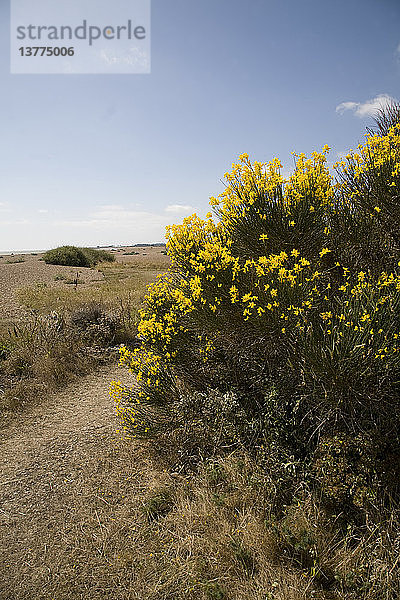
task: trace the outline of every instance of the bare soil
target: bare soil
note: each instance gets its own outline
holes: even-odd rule
[[[128,372],[114,364],[101,367],[96,373],[81,377],[62,389],[39,398],[16,411],[0,431],[0,600],[105,600],[127,600],[143,598],[142,593],[135,590],[136,575],[134,546],[143,544],[139,536],[142,501],[150,486],[162,479],[158,467],[154,467],[145,444],[124,438],[119,431],[108,389],[112,380],[123,380],[128,386],[134,384]],[[47,288],[65,288],[66,280],[75,278],[79,272],[79,290],[105,280],[103,273],[95,269],[76,268],[45,264],[39,255],[0,256],[0,325],[22,319],[26,313],[18,301],[18,289],[30,286],[43,286]],[[149,267],[162,272],[168,262],[161,247],[117,249],[114,253],[121,269],[136,268],[145,275]]]
[[[151,473],[151,466],[145,467],[144,446],[122,438],[118,431],[108,390],[111,380],[130,377],[126,370],[113,366],[85,377],[16,417],[0,436],[0,600],[79,599],[124,599],[137,598],[134,591],[135,572],[127,566],[126,548],[133,546],[137,523],[131,513],[132,503],[138,503]]]

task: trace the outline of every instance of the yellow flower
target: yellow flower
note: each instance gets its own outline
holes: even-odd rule
[[[331,252],[331,250],[327,248],[323,248],[320,252],[319,254],[321,258],[325,255]]]

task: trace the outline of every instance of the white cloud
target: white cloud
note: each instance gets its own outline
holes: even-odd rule
[[[194,212],[195,209],[192,206],[188,205],[174,204],[172,205],[168,205],[165,209],[165,211],[169,213],[180,214],[186,214]]]
[[[67,244],[82,246],[90,246],[114,244],[121,245],[130,245],[136,243],[148,243],[161,242],[165,240],[165,229],[167,225],[179,222],[184,215],[161,210],[157,212],[150,212],[135,205],[125,206],[117,204],[104,204],[96,207],[86,213],[74,217],[55,219],[44,218],[37,213],[35,219],[30,221],[16,218],[13,222],[7,215],[7,221],[3,220],[0,214],[0,230],[1,250],[17,251],[25,248],[41,250]],[[193,209],[187,205],[178,205],[187,209]]]
[[[124,48],[126,49],[117,48],[113,51],[108,49],[100,49],[99,55],[101,60],[108,65],[125,65],[138,68],[145,69],[149,68],[149,58],[147,53],[136,47]]]
[[[0,223],[1,226],[5,226],[9,227],[12,226],[31,225],[31,221],[30,221],[26,219],[17,219],[15,220],[1,220]]]
[[[49,211],[46,209],[38,209],[38,213],[41,214],[47,214]]]
[[[123,206],[122,205],[112,204],[102,205],[98,208],[98,210],[95,214],[106,212],[111,212],[117,214],[125,210]]]
[[[82,219],[75,219],[61,220],[53,223],[55,231],[61,232],[77,245],[100,245],[107,243],[125,244],[164,241],[166,226],[171,224],[171,216],[124,207],[120,205],[102,205]]]
[[[362,103],[350,101],[340,103],[336,108],[336,113],[342,114],[349,110],[353,111],[356,116],[360,118],[364,118],[370,116],[375,116],[378,111],[393,103],[397,100],[387,94],[379,94],[379,95]]]
[[[361,105],[358,103],[350,101],[349,101],[347,102],[343,102],[336,107],[336,112],[342,113],[346,111],[347,110],[352,110],[356,109]]]
[[[4,202],[0,202],[0,213],[8,213],[12,212],[10,208],[9,209],[9,204]]]
[[[107,229],[117,227],[124,229],[129,229],[133,227],[136,229],[145,226],[158,227],[169,224],[166,216],[144,211],[134,210],[118,205],[101,205],[85,219],[73,219],[56,223],[62,225],[70,224],[71,226],[87,228],[102,229]]]

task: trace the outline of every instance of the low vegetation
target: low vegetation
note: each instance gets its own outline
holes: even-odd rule
[[[48,264],[81,267],[93,267],[101,262],[112,262],[116,259],[112,254],[106,251],[90,248],[80,248],[73,246],[63,246],[54,249],[48,250],[43,256],[44,261]]]
[[[19,564],[4,561],[3,574],[16,571],[21,598],[94,598],[173,600],[396,600],[400,595],[399,424],[400,318],[400,107],[394,106],[378,118],[376,130],[369,132],[366,142],[337,165],[335,179],[326,166],[327,147],[309,158],[298,154],[294,174],[285,181],[277,158],[269,164],[253,163],[245,154],[227,175],[225,192],[211,201],[212,211],[204,220],[194,215],[168,230],[168,260],[162,248],[152,255],[126,253],[121,260],[97,265],[105,279],[89,285],[31,286],[20,291],[19,298],[31,316],[0,334],[0,373],[3,402],[10,408],[38,394],[96,366],[116,344],[123,342],[120,359],[138,379],[133,389],[113,381],[110,392],[116,403],[121,439],[103,437],[82,460],[65,464],[69,479],[51,481],[52,506],[44,507],[40,529],[26,533],[27,548],[18,548]],[[3,576],[0,588],[10,594],[9,576]]]
[[[142,347],[121,349],[121,360],[137,377],[137,386],[131,390],[116,381],[111,389],[123,429],[134,438],[150,439],[169,459],[171,468],[181,473],[200,473],[205,461],[213,459],[222,474],[234,451],[248,457],[242,477],[261,481],[254,504],[255,538],[242,532],[230,538],[230,561],[224,562],[227,551],[220,544],[212,566],[208,561],[191,588],[175,588],[153,597],[196,598],[302,598],[395,599],[400,592],[399,533],[400,429],[399,381],[400,373],[400,210],[400,106],[393,106],[378,118],[376,131],[369,131],[365,142],[336,165],[336,178],[332,177],[326,165],[327,146],[319,153],[296,155],[296,171],[286,180],[281,176],[281,162],[252,163],[245,153],[226,177],[225,191],[210,202],[217,220],[209,213],[204,221],[194,215],[168,230],[168,251],[173,266],[149,290],[138,327]],[[261,577],[260,550],[267,543],[270,561],[285,564],[295,579],[270,587]],[[226,486],[224,480],[214,494],[221,509],[235,497],[233,510],[240,517],[245,513],[246,486],[236,481]],[[186,571],[167,566],[160,557],[153,570],[173,582]],[[155,497],[155,505],[165,506],[163,491]],[[232,592],[236,576],[247,584]],[[187,551],[192,559],[197,550],[192,546]],[[212,543],[212,532],[207,533],[209,547]],[[242,491],[236,499],[235,485]]]
[[[24,319],[11,323],[0,323],[0,411],[9,414],[78,376],[86,374],[104,361],[115,360],[115,347],[122,343],[135,344],[137,332],[138,310],[146,291],[146,286],[155,279],[156,275],[167,268],[169,262],[164,256],[161,261],[150,260],[139,264],[113,261],[100,263],[97,268],[104,273],[103,278],[86,286],[82,277],[77,276],[75,280],[58,273],[53,279],[64,286],[51,287],[41,282],[18,290],[17,295],[20,303],[27,311]],[[79,282],[83,285],[63,285]]]
[[[25,262],[25,259],[22,257],[17,257],[9,259],[8,259],[4,262],[7,264],[19,264]]]

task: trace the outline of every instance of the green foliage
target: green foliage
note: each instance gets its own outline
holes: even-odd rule
[[[9,341],[2,339],[4,340],[0,340],[0,360],[5,360],[9,355],[11,351],[11,346]]]
[[[53,249],[46,252],[43,257],[45,262],[48,264],[82,267],[90,267],[90,261],[82,249],[72,246],[65,246]]]
[[[116,259],[113,255],[103,250],[99,250],[90,248],[80,248],[73,246],[63,246],[48,251],[43,255],[43,259],[47,264],[51,264],[78,267],[92,267],[101,262],[112,262]]]
[[[266,164],[252,163],[245,154],[227,175],[225,192],[210,201],[218,221],[193,215],[168,231],[168,252],[173,264],[169,272],[149,288],[138,329],[143,345],[134,351],[122,348],[121,359],[137,377],[138,386],[130,392],[115,383],[112,391],[125,427],[134,436],[173,438],[187,458],[243,445],[256,453],[261,446],[286,473],[278,475],[280,482],[313,481],[331,502],[364,509],[387,494],[399,497],[398,477],[381,470],[384,453],[399,462],[400,405],[399,400],[400,362],[400,220],[400,126],[395,112],[382,121],[378,133],[370,132],[365,144],[338,166],[338,177],[335,181],[326,167],[327,147],[311,156],[297,155],[295,172],[286,180],[281,176],[279,160]]]
[[[93,266],[101,262],[113,262],[116,260],[114,255],[104,250],[89,248],[82,248],[83,251],[88,258],[91,266]]]
[[[164,488],[153,493],[146,501],[143,505],[142,509],[148,520],[152,521],[162,517],[166,515],[172,508],[173,504],[173,500],[170,488]]]
[[[21,257],[15,257],[17,258],[12,258],[5,261],[7,265],[8,264],[17,264],[25,262],[25,259]]]
[[[221,586],[219,583],[211,582],[207,582],[204,587],[207,597],[210,600],[227,600],[226,592],[225,591]]]
[[[237,562],[239,566],[247,577],[253,576],[256,570],[256,565],[252,554],[249,549],[245,547],[242,540],[234,537],[231,540],[231,546],[233,553],[234,558]]]

